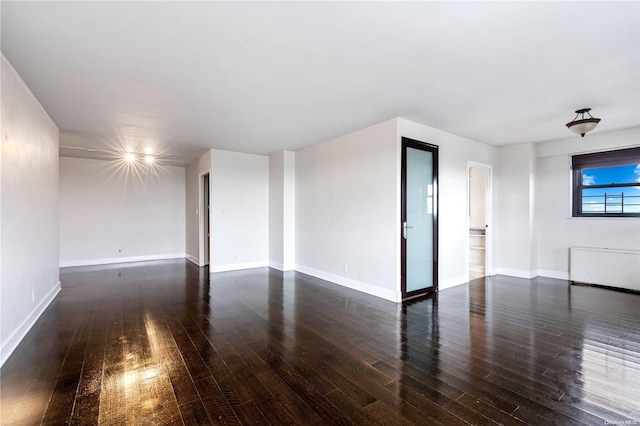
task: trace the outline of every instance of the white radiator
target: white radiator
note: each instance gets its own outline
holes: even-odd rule
[[[572,281],[582,283],[595,284],[628,289],[640,291],[640,250],[581,247],[571,247],[571,261],[570,276]]]

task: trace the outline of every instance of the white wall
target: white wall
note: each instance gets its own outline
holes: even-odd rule
[[[186,255],[187,259],[200,266],[204,266],[204,253],[203,240],[200,235],[201,215],[207,212],[202,210],[202,202],[201,195],[202,191],[201,184],[201,176],[211,171],[211,152],[207,150],[204,154],[186,168],[186,208],[185,212],[186,218]]]
[[[122,162],[60,157],[60,266],[72,266],[184,257],[185,251],[185,168],[159,165],[152,168],[140,164],[133,167]]]
[[[303,272],[394,301],[400,301],[400,206],[401,138],[406,137],[439,146],[439,182],[440,190],[439,235],[439,284],[441,289],[468,282],[468,251],[467,162],[472,161],[493,166],[498,161],[496,148],[403,119],[393,119],[296,152],[296,270]]]
[[[398,119],[398,145],[402,136],[439,146],[439,211],[438,215],[439,227],[439,290],[468,282],[468,240],[469,236],[468,221],[468,161],[495,166],[498,160],[498,149],[494,147],[423,125],[402,119]],[[487,239],[493,238],[493,226],[499,224],[494,220],[487,230]],[[398,260],[400,255],[399,245],[400,229],[396,226],[396,239],[398,247]],[[400,199],[398,194],[398,225]],[[491,211],[495,212],[496,208],[495,202]]]
[[[295,162],[295,153],[290,151],[285,151],[283,154],[283,166],[284,170],[283,189],[283,201],[284,205],[283,210],[283,270],[293,270],[295,267],[295,208],[295,191],[296,187],[295,182],[295,173],[296,169]]]
[[[217,150],[211,150],[211,257],[210,272],[267,266],[269,256],[269,156],[239,153]]]
[[[537,254],[535,234],[536,228],[534,209],[535,205],[535,145],[528,143],[499,147],[499,162],[497,170],[498,188],[497,200],[496,221],[500,225],[496,230],[496,236],[495,265],[497,273],[526,278],[534,278],[537,274]]]
[[[640,127],[618,131],[589,134],[583,138],[575,137],[539,144],[536,148],[536,217],[537,223],[538,271],[540,275],[569,279],[569,251],[572,246],[600,247],[640,250],[640,218],[571,218],[571,155],[639,146],[640,136]]]
[[[295,153],[290,151],[282,151],[269,156],[269,266],[284,271],[293,270],[295,266]]]
[[[399,189],[399,155],[396,123],[394,119],[337,138],[296,152],[296,239],[296,270],[391,300],[397,300],[399,287],[398,282],[398,237],[399,213],[397,201]]]
[[[269,158],[269,255],[269,266],[282,270],[284,262],[284,242],[283,238],[284,232],[284,151],[273,154]]]
[[[58,129],[22,80],[3,55],[1,61],[1,93],[2,153],[0,157],[1,210],[0,245],[3,249],[0,255],[1,270],[0,275],[1,308],[0,321],[0,365],[4,362],[55,296],[60,290],[58,263],[59,256],[58,211]]]

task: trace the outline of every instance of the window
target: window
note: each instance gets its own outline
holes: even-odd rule
[[[572,156],[573,182],[573,217],[640,217],[640,147],[606,152]]]

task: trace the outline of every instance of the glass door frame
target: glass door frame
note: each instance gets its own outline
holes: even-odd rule
[[[401,285],[402,299],[405,300],[438,291],[438,222],[439,200],[438,170],[439,166],[438,146],[407,138],[402,136],[401,183],[401,219],[400,224],[401,256]],[[434,286],[407,292],[407,241],[403,236],[403,225],[407,219],[407,178],[406,174],[407,164],[407,148],[411,148],[431,152],[433,161],[433,251],[433,274],[432,281]]]

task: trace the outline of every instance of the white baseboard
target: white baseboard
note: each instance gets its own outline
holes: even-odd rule
[[[136,262],[145,261],[162,260],[184,258],[186,257],[185,253],[175,253],[171,254],[159,254],[155,255],[133,256],[126,257],[106,258],[95,259],[73,260],[60,261],[60,267],[69,267],[84,266],[99,265],[121,263]]]
[[[198,266],[201,266],[198,258],[195,257],[187,253],[186,255],[185,253],[185,258],[191,262]]]
[[[300,265],[296,265],[295,270],[333,283],[359,291],[397,303],[401,301],[401,295],[397,292],[355,280]]]
[[[0,352],[0,366],[2,366],[33,326],[42,314],[61,290],[61,282],[59,281],[40,302],[23,322],[20,326],[16,328],[6,341],[2,345]]]
[[[537,271],[537,275],[539,276],[558,279],[565,280],[569,280],[570,276],[569,272],[565,271],[561,271],[542,269],[538,269]]]
[[[538,274],[537,270],[525,270],[510,268],[496,267],[493,271],[494,274],[501,275],[505,275],[520,278],[530,279],[535,278]]]
[[[529,271],[528,270],[524,270],[508,268],[495,268],[495,274],[511,276],[520,278],[531,279],[540,276],[545,277],[565,280],[569,280],[569,272],[551,270],[543,269],[537,269]]]
[[[284,265],[280,263],[271,261],[269,261],[268,264],[269,267],[284,272],[292,271],[295,270],[295,265]]]
[[[246,269],[258,268],[263,267],[269,267],[269,261],[259,261],[261,262],[239,263],[219,265],[214,265],[210,264],[209,269],[209,273],[232,271]]]
[[[468,283],[468,276],[466,275],[460,275],[460,276],[439,281],[438,286],[438,291],[464,284]]]
[[[269,267],[280,271],[284,271],[284,265],[280,263],[272,261],[269,261],[268,264]]]

